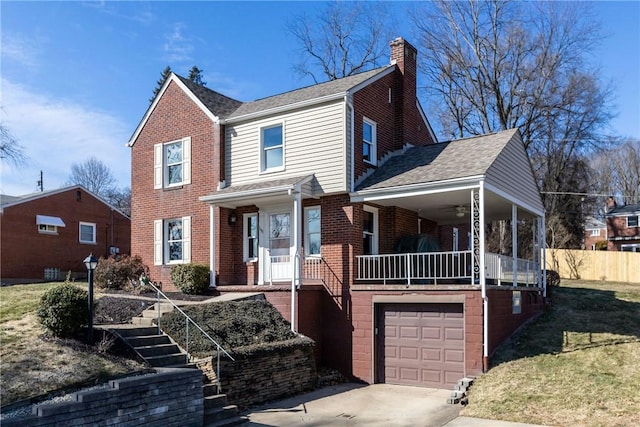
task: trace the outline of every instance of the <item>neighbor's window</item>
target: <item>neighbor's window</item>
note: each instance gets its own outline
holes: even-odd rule
[[[255,261],[258,257],[258,215],[254,213],[250,214],[245,214],[243,217],[244,251],[244,261]]]
[[[590,236],[599,236],[600,234],[600,229],[594,229],[590,230]]]
[[[187,263],[190,262],[190,253],[191,249],[190,242],[190,217],[184,217],[166,220],[156,220],[154,223],[154,265]]]
[[[636,216],[628,216],[627,219],[627,227],[638,227],[638,215],[634,215]]]
[[[57,226],[46,224],[38,224],[38,229],[40,233],[51,234],[57,234]]]
[[[187,137],[180,140],[168,142],[163,144],[156,144],[154,147],[154,188],[166,188],[179,186],[190,183],[191,173],[191,138]]]
[[[378,253],[378,209],[365,205],[363,213],[363,255],[374,255]]]
[[[96,243],[96,223],[80,222],[79,225],[79,239],[80,243],[92,244]]]
[[[366,118],[363,118],[363,159],[364,161],[372,164],[376,164],[376,123]]]
[[[310,207],[305,209],[305,256],[319,256],[321,253],[321,212],[320,207]]]
[[[281,170],[284,166],[284,152],[283,129],[283,125],[281,124],[272,126],[261,128],[261,170],[264,171]]]
[[[38,232],[44,234],[58,234],[58,227],[65,227],[65,223],[63,221],[60,217],[49,216],[45,215],[36,215],[36,224],[38,227]]]

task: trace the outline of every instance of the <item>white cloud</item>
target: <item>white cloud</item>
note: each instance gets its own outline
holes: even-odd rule
[[[51,190],[64,186],[70,176],[72,163],[81,163],[94,156],[102,161],[111,171],[121,187],[130,185],[130,148],[124,147],[130,135],[129,126],[121,120],[114,116],[90,106],[82,105],[65,99],[55,100],[46,95],[36,93],[25,87],[14,83],[2,77],[0,81],[2,96],[2,122],[12,133],[23,147],[29,159],[25,165],[18,167],[12,167],[3,162],[0,177],[0,194],[19,195],[35,192],[41,169],[44,175],[44,189]]]
[[[23,37],[18,34],[9,34],[3,33],[1,43],[2,49],[0,49],[3,61],[13,61],[24,67],[32,69],[38,66],[38,57],[41,52],[41,48],[37,47],[42,45],[42,40],[35,40],[37,39]]]
[[[169,63],[184,62],[191,60],[191,55],[194,49],[191,40],[183,35],[183,31],[187,26],[183,23],[176,23],[173,27],[172,32],[166,35],[165,36],[166,41],[163,47],[165,58]]]

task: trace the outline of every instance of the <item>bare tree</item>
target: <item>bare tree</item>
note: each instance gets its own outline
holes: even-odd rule
[[[383,2],[340,2],[336,1],[329,4],[316,16],[299,15],[288,24],[287,30],[299,41],[301,59],[294,67],[295,71],[302,76],[310,76],[317,83],[326,79],[333,80],[359,73],[380,66],[386,56],[387,42],[390,38],[386,31],[387,7]]]
[[[92,157],[82,163],[78,164],[76,163],[72,164],[71,173],[67,183],[69,185],[74,185],[78,184],[83,186],[95,194],[105,197],[115,188],[116,181],[108,167],[101,161],[94,157]]]
[[[576,203],[557,193],[579,191],[587,184],[578,180],[586,171],[581,156],[600,145],[604,127],[611,117],[611,110],[607,104],[612,92],[600,82],[598,73],[587,65],[585,57],[600,38],[598,27],[589,15],[586,4],[547,2],[536,3],[494,0],[457,2],[439,0],[414,13],[414,21],[420,33],[419,43],[424,53],[420,67],[427,80],[426,93],[440,109],[435,112],[444,131],[452,137],[462,137],[518,128],[533,165],[548,214],[565,209],[568,203]],[[580,217],[558,215],[559,220],[582,222]],[[582,234],[573,224],[565,224],[564,230]],[[580,241],[577,234],[571,241]],[[572,205],[571,211],[580,211]]]
[[[27,159],[24,148],[18,141],[7,127],[2,123],[0,123],[0,158],[4,161],[6,161],[15,166],[18,166],[25,163]]]
[[[121,189],[114,188],[108,191],[105,198],[110,204],[118,209],[128,216],[131,217],[131,190],[129,187],[125,187]]]

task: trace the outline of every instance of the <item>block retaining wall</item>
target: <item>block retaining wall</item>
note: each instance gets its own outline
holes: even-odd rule
[[[235,361],[222,357],[220,361],[220,374],[222,393],[226,394],[228,400],[242,409],[255,405],[312,390],[317,387],[317,372],[314,357],[313,341],[305,337],[291,340],[281,347],[265,349],[258,349],[254,352],[243,354],[235,354]],[[208,357],[195,362],[199,369],[203,371],[210,382],[216,382],[216,357]]]
[[[73,394],[74,401],[43,404],[35,406],[31,416],[2,419],[2,427],[97,426],[202,426],[204,409],[203,394],[203,376],[201,371],[194,369],[157,368],[156,373],[136,376],[110,381],[106,388],[80,391]]]

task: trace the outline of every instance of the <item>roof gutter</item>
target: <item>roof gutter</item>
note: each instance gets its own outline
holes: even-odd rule
[[[480,184],[484,179],[484,175],[482,175],[424,183],[404,185],[385,188],[363,190],[350,193],[351,202],[359,202],[380,200],[436,193],[475,188],[478,188]]]

